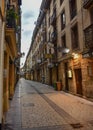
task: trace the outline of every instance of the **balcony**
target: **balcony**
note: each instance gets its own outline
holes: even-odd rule
[[[15,10],[14,5],[8,5],[6,15],[6,21],[5,36],[6,41],[8,44],[10,49],[13,56],[16,57],[17,56],[17,52],[16,37],[16,31],[15,33],[16,29],[16,16],[17,18]]]
[[[54,43],[55,43],[57,39],[57,34],[55,30],[54,32],[52,32],[50,39],[51,42]]]
[[[84,31],[85,39],[85,46],[89,48],[93,48],[93,24],[91,24],[91,25],[87,27]]]
[[[7,28],[6,27],[5,33],[5,37],[6,41],[8,44],[10,48],[12,54],[15,58],[17,55],[17,51],[16,38],[16,34],[14,30],[15,29]]]
[[[17,12],[16,14],[15,7],[13,5],[9,5],[7,10],[6,17],[6,27],[9,28],[15,28],[16,30],[16,21],[18,17]]]
[[[92,5],[93,7],[93,0],[83,0],[83,8],[87,9],[91,7]]]
[[[50,24],[53,25],[56,23],[56,12],[54,12],[52,16],[50,18]]]

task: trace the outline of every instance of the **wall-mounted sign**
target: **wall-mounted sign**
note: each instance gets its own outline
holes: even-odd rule
[[[72,70],[70,68],[68,71],[68,78],[72,78],[73,74],[72,76]]]

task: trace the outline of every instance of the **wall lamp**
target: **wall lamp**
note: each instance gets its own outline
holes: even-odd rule
[[[72,55],[74,59],[77,59],[81,56],[77,53],[72,53]]]
[[[60,47],[55,48],[53,44],[49,41],[48,44],[49,47],[55,49],[53,50],[58,50],[58,51],[63,53],[61,54],[66,54],[70,52],[70,49],[66,47],[58,46]]]

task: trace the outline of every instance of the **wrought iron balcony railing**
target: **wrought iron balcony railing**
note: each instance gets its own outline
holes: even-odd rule
[[[83,0],[83,7],[86,9],[90,8],[93,4],[93,0]]]
[[[85,46],[89,48],[93,48],[93,24],[91,24],[91,25],[87,27],[84,31],[85,39]]]

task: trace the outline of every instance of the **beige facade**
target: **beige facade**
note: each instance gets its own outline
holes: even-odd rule
[[[0,9],[1,7],[0,16],[0,128],[1,130],[1,125],[3,117],[3,63],[4,51],[3,53],[4,47],[4,37],[5,33],[4,35],[4,29],[5,23],[3,19],[4,17],[4,1],[2,0],[0,2]]]
[[[20,24],[19,19],[21,19],[16,17],[15,18],[15,13],[17,17],[19,15],[18,11],[19,13],[21,2],[21,0],[17,1],[7,0],[8,1],[2,0],[0,0],[0,130],[3,122],[4,123],[5,114],[7,111],[9,107],[9,99],[12,99],[14,92],[15,85],[16,81],[16,77],[18,65],[19,61],[17,61],[18,57],[18,54],[17,54],[19,50],[18,46],[17,41],[18,37],[16,37],[18,32],[17,28]],[[11,10],[14,15],[11,16]],[[20,32],[22,31],[20,30],[19,30]]]
[[[71,93],[85,97],[89,97],[93,98],[93,24],[93,3],[88,0],[89,1],[83,0],[50,0],[52,1],[43,0],[40,7],[41,11],[37,20],[37,23],[33,33],[32,42],[30,50],[28,50],[32,52],[32,58],[31,62],[32,64],[31,71],[32,69],[33,80],[34,80],[48,84],[52,85],[59,80],[62,84],[62,89]],[[29,58],[29,53],[28,56]]]

